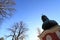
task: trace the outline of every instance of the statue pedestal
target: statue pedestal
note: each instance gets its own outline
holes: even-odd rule
[[[60,40],[60,27],[56,26],[48,30],[43,31],[39,36],[38,36],[40,40]]]

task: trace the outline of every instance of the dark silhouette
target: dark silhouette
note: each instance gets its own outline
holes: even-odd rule
[[[55,26],[55,25],[59,25],[58,24],[55,20],[50,20],[46,17],[48,16],[42,15],[41,20],[42,18],[43,24],[42,25],[42,29],[45,30],[49,29]]]
[[[42,27],[43,30],[42,33],[41,32],[38,36],[40,40],[60,40],[60,35],[59,37],[60,33],[60,25],[58,25],[58,24],[55,20],[51,20],[47,18],[48,17],[44,15],[43,14],[41,18],[43,22]]]

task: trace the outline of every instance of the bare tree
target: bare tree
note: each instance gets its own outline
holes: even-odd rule
[[[13,0],[0,0],[0,19],[4,19],[12,15],[13,11],[15,11],[15,8],[12,7],[15,5],[15,1]]]
[[[14,24],[12,28],[8,28],[8,30],[10,30],[12,34],[11,34],[5,37],[10,37],[11,35],[12,39],[13,40],[23,40],[25,36],[25,32],[28,30],[23,22],[22,21],[19,23]]]

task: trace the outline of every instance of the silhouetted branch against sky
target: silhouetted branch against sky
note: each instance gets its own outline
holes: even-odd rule
[[[11,34],[5,37],[12,37],[13,40],[16,39],[14,40],[18,40],[22,38],[23,37],[24,39],[25,35],[25,34],[28,29],[22,21],[18,23],[16,23],[10,28],[7,29],[12,32],[11,33]]]
[[[14,5],[16,4],[14,0],[0,0],[0,19],[4,19],[9,17],[12,16],[15,10]]]

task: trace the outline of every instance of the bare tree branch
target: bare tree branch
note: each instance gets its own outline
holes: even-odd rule
[[[25,34],[24,34],[27,30],[27,29],[22,22],[18,23],[14,24],[12,28],[8,28],[8,30],[10,30],[13,34],[7,36],[9,36],[13,35],[12,38],[12,40],[19,40],[19,38],[23,37],[21,36],[25,37]]]
[[[13,11],[15,11],[15,8],[11,7],[14,6],[16,4],[14,0],[0,0],[0,18],[4,19],[12,15]]]

